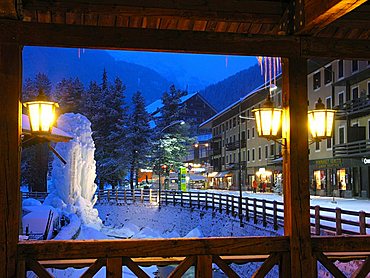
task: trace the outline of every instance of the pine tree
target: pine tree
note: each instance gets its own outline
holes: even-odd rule
[[[54,94],[54,98],[56,102],[58,102],[60,106],[59,113],[60,114],[72,112],[73,113],[78,113],[82,112],[82,96],[84,91],[84,87],[81,81],[77,78],[74,79],[70,78],[69,79],[63,78],[56,86]]]
[[[151,150],[152,146],[151,136],[151,132],[149,124],[150,117],[145,108],[145,101],[141,93],[138,91],[133,95],[132,100],[133,106],[133,110],[128,122],[127,145],[127,151],[130,155],[130,185],[132,190],[134,187],[134,176],[136,185],[138,184],[138,176],[137,174],[140,168],[145,168],[149,163],[148,156]]]
[[[160,158],[160,164],[166,164],[168,170],[172,169],[177,170],[182,164],[182,160],[186,155],[188,146],[192,143],[192,139],[188,137],[189,131],[189,124],[181,125],[177,124],[171,126],[171,124],[177,121],[181,121],[180,114],[183,107],[181,101],[181,97],[187,95],[187,92],[176,89],[174,85],[172,85],[169,92],[164,92],[162,99],[163,106],[161,110],[161,116],[157,122],[157,136],[158,140],[157,149],[155,156],[157,159]]]

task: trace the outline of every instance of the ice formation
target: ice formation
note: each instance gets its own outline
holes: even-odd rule
[[[81,219],[83,224],[99,230],[102,226],[102,222],[98,215],[98,211],[93,208],[96,201],[95,193],[97,186],[94,182],[96,175],[96,164],[94,158],[95,145],[92,136],[91,123],[86,117],[80,114],[67,113],[60,116],[57,123],[59,128],[70,134],[73,138],[69,143],[57,143],[55,148],[60,155],[68,162],[65,166],[59,159],[54,159],[50,182],[48,186],[49,195],[45,203],[61,209],[67,213],[76,213]]]

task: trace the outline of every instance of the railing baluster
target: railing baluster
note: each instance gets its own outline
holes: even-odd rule
[[[342,235],[342,227],[341,214],[341,210],[340,208],[336,208],[335,210],[336,216],[336,235]]]
[[[254,215],[254,224],[257,224],[257,200],[255,199],[253,199],[253,203]]]
[[[234,202],[235,200],[235,196],[233,195],[229,197],[231,197],[232,204],[231,202],[231,215],[234,216],[235,216],[235,206]]]
[[[195,277],[198,278],[212,278],[212,273],[213,275],[212,268],[212,256],[210,255],[199,255],[201,256],[197,256],[196,269],[196,273]]]
[[[220,194],[218,194],[219,200],[219,212],[222,213],[222,195]]]
[[[212,211],[216,210],[215,209],[215,194],[213,193],[211,193],[212,195],[211,194],[212,198]]]
[[[364,211],[360,211],[359,214],[359,225],[360,235],[366,235],[366,213]]]
[[[198,209],[200,209],[200,194],[198,190],[197,194],[198,204]]]
[[[263,226],[265,227],[267,226],[266,215],[266,200],[263,199],[262,202],[262,210]]]
[[[185,206],[184,205],[183,196],[183,191],[180,191],[181,197],[180,195],[181,199],[181,207]]]
[[[246,220],[249,221],[250,220],[249,211],[249,198],[247,197],[245,198],[246,202]]]
[[[109,278],[118,278],[122,277],[122,258],[120,257],[115,257],[113,258],[107,258],[106,267],[106,277]]]
[[[192,193],[190,190],[189,195],[189,206],[191,209],[192,205]]]
[[[278,230],[278,225],[277,210],[277,202],[275,199],[273,202],[273,222],[274,230]]]
[[[315,235],[320,235],[321,231],[320,230],[321,225],[320,224],[320,207],[321,206],[317,205],[315,207]]]
[[[208,196],[206,191],[205,196],[205,209],[208,210]]]
[[[176,192],[175,191],[171,192],[173,193],[173,206],[177,205],[176,204],[176,197],[175,199],[176,195]]]

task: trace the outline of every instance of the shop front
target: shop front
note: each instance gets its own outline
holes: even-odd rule
[[[368,167],[365,168],[360,158],[329,158],[327,159],[323,159],[310,161],[310,171],[311,185],[310,190],[311,194],[321,196],[332,196],[348,198],[353,197],[364,197],[363,195],[367,194],[368,179],[365,180],[363,176],[366,173],[368,177]]]

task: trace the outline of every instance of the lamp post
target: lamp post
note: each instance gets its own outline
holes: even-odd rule
[[[161,186],[162,188],[161,181],[161,167],[163,152],[162,140],[160,137],[159,150],[159,165],[158,169],[159,173],[158,178],[159,176],[158,182],[159,186],[159,190],[158,195],[159,193],[158,202],[159,210],[161,207]],[[162,135],[165,130],[177,124],[183,125],[186,123],[182,120],[178,120],[171,122],[171,123],[160,130],[160,135]]]

